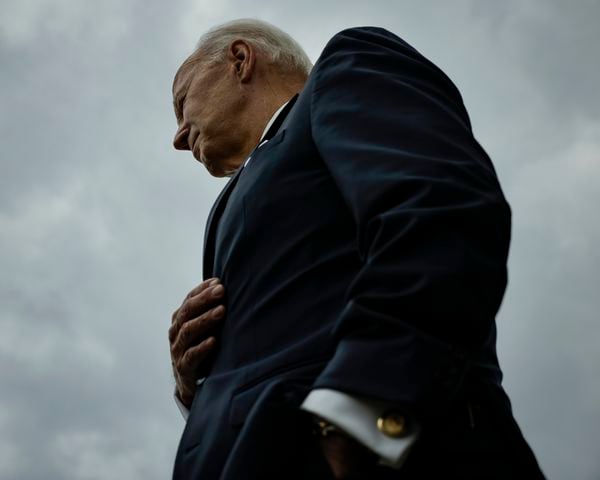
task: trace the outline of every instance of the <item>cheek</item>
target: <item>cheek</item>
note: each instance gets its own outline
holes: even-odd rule
[[[192,104],[188,108],[186,114],[187,120],[189,123],[197,128],[200,120],[202,117],[202,113],[197,106],[196,106]]]
[[[231,114],[224,108],[215,108],[217,109],[207,111],[202,115],[201,120],[200,133],[214,141],[221,141],[228,137],[232,129]]]

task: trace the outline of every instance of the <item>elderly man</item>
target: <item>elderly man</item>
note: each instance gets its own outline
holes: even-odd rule
[[[272,25],[255,20],[239,20],[213,28],[201,38],[196,50],[179,68],[172,90],[178,126],[174,148],[189,151],[214,177],[231,176],[212,208],[205,231],[203,282],[191,291],[174,314],[169,332],[178,403],[187,419],[174,466],[174,479],[487,478],[544,478],[513,417],[495,352],[495,317],[505,290],[511,215],[490,159],[474,138],[459,92],[445,74],[396,35],[377,27],[350,28],[331,37],[314,67],[294,39]]]

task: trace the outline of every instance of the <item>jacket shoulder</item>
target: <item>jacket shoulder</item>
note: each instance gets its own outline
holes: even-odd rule
[[[331,37],[325,46],[319,58],[315,64],[322,62],[326,58],[335,54],[350,50],[354,53],[367,49],[382,48],[380,47],[396,50],[405,50],[417,53],[416,49],[392,32],[382,27],[372,26],[357,26],[347,28],[340,31]]]
[[[398,86],[390,84],[394,78],[398,81],[428,89],[428,86],[452,98],[452,102],[457,102],[462,106],[462,98],[456,86],[443,71],[411,45],[394,33],[384,28],[375,26],[359,26],[345,29],[335,34],[327,43],[313,68],[313,73],[315,88],[319,89],[326,85],[337,84],[350,76],[355,81],[362,81],[367,78],[377,77],[388,83],[391,91]],[[464,107],[460,107],[461,115],[465,115]]]

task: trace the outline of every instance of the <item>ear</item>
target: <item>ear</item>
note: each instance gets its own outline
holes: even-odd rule
[[[245,83],[249,82],[253,75],[256,62],[256,53],[254,47],[246,41],[242,39],[236,39],[230,45],[228,51],[228,60],[240,82]]]

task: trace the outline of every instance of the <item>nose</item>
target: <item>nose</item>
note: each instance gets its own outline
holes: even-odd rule
[[[190,150],[188,142],[188,137],[190,132],[190,128],[186,125],[181,125],[178,129],[173,140],[173,145],[175,149],[180,150]]]

